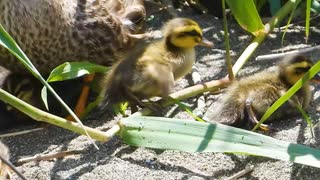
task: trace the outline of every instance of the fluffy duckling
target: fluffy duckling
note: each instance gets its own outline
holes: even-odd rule
[[[249,122],[255,125],[269,107],[300,79],[312,66],[313,64],[307,57],[299,55],[292,55],[284,58],[277,66],[271,67],[263,71],[235,81],[226,89],[226,93],[221,97],[220,101],[221,103],[219,107],[209,108],[204,118],[210,122],[217,122],[238,127],[245,125]],[[287,102],[280,107],[269,119],[270,120],[288,116],[289,115],[293,115],[297,110],[294,104],[299,104],[303,108],[307,108],[309,104],[311,96],[310,88],[308,83],[305,83],[303,87]],[[267,125],[263,124],[260,128],[267,130],[269,129]]]
[[[145,105],[139,100],[157,96],[166,97],[172,90],[174,85],[174,81],[186,75],[191,69],[195,60],[195,51],[194,47],[198,45],[208,46],[212,46],[213,44],[204,38],[200,27],[195,21],[185,18],[174,18],[166,23],[163,28],[163,38],[140,46],[136,49],[124,59],[112,67],[105,79],[104,84],[106,88],[104,99],[102,103],[105,106],[112,104],[117,104],[121,102],[127,101],[132,105],[136,104],[141,106]]]

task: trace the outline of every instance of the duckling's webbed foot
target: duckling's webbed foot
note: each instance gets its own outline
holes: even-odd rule
[[[134,112],[138,111],[138,109],[136,105],[140,106],[141,107],[146,107],[150,109],[151,111],[155,112],[159,112],[159,108],[155,106],[157,105],[153,103],[153,104],[143,102],[129,90],[127,88],[126,93],[126,94],[130,100],[131,111]],[[161,108],[162,110],[162,107]]]
[[[252,105],[252,101],[249,97],[248,99],[247,97],[245,105],[249,120],[250,123],[254,125],[258,124],[260,122],[257,119],[257,118],[253,110]],[[268,131],[272,128],[265,124],[260,124],[260,126],[259,126],[262,130],[267,131]]]

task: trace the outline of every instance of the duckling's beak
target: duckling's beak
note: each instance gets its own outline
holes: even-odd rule
[[[209,47],[213,47],[214,44],[206,39],[204,38],[202,38],[202,41],[197,45]]]

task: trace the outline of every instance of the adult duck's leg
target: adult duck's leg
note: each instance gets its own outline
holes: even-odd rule
[[[84,77],[83,83],[83,87],[81,92],[74,110],[75,114],[79,117],[81,117],[83,114],[85,110],[87,104],[90,91],[89,83],[94,79],[95,75],[96,74],[89,74]],[[75,121],[75,119],[70,115],[69,114],[66,118],[66,119],[71,121]]]

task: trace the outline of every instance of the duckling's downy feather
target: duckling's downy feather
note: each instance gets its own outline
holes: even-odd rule
[[[301,57],[295,56],[293,57],[288,57],[281,61],[277,66],[271,67],[265,70],[243,78],[239,80],[235,80],[226,90],[226,91],[219,100],[219,105],[215,107],[211,106],[205,114],[205,119],[211,122],[218,122],[229,125],[237,126],[237,127],[245,125],[249,121],[248,112],[246,112],[246,100],[250,101],[254,112],[259,120],[269,107],[277,100],[312,66],[312,62],[305,58],[295,61]],[[300,104],[303,108],[307,108],[309,104],[311,96],[310,88],[307,82],[292,98],[278,109],[269,119],[270,120],[282,117],[286,117],[286,115],[294,115],[297,111],[293,102]],[[295,68],[296,69],[301,67],[301,61],[303,66],[308,68],[301,74],[296,74]],[[287,80],[295,78],[293,80]]]
[[[158,96],[165,97],[173,90],[174,81],[184,76],[190,71],[195,60],[195,52],[194,47],[202,42],[202,32],[190,34],[189,32],[193,30],[199,31],[200,28],[198,24],[189,19],[183,18],[176,18],[169,21],[164,27],[164,37],[159,40],[141,45],[137,45],[137,48],[132,51],[127,57],[113,66],[111,71],[108,74],[104,83],[106,90],[103,104],[113,104],[128,100],[132,102],[132,97],[134,96],[138,99],[143,99]],[[181,47],[180,44],[183,40],[187,40]],[[131,93],[130,97],[127,96]]]

